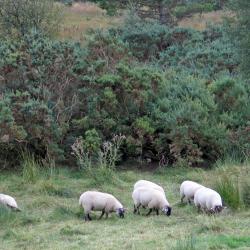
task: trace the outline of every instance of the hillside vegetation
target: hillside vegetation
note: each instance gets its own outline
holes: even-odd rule
[[[250,171],[249,167],[250,147],[250,89],[249,80],[250,2],[246,0],[233,1],[229,0],[121,0],[94,0],[90,2],[66,0],[0,0],[0,192],[15,197],[22,211],[16,212],[0,204],[0,249],[171,249],[175,250],[214,249],[250,249]],[[146,210],[140,215],[134,215],[131,194],[135,182],[140,179],[151,180],[163,186],[172,208],[172,216],[156,215],[145,216]],[[113,214],[107,219],[97,220],[98,212],[93,213],[93,222],[83,222],[83,210],[78,203],[79,195],[86,190],[97,190],[114,194],[127,209],[124,220]],[[221,195],[225,209],[219,214],[198,213],[194,205],[180,204],[179,187],[183,180],[193,180],[212,188]]]

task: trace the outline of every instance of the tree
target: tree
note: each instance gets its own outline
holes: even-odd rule
[[[231,8],[234,12],[235,10],[236,15],[234,18],[230,31],[233,36],[233,39],[236,40],[236,48],[238,51],[239,58],[241,63],[241,69],[245,76],[249,77],[250,75],[250,38],[250,1],[248,0],[239,0],[237,1],[231,1],[230,9]]]
[[[12,35],[23,36],[32,29],[36,29],[43,32],[47,34],[52,34],[58,27],[60,19],[59,5],[56,5],[53,0],[0,0],[0,21],[1,33],[5,35]]]

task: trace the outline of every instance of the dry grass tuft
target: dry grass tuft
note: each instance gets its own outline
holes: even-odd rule
[[[73,13],[79,13],[91,15],[97,15],[106,14],[106,11],[100,8],[100,7],[93,3],[87,2],[83,3],[75,3],[70,7],[70,11]]]
[[[197,30],[203,30],[211,23],[215,24],[219,24],[223,22],[224,17],[233,16],[231,15],[233,14],[228,11],[218,10],[220,11],[214,11],[207,13],[199,13],[195,14],[191,17],[187,17],[182,19],[178,24],[180,27],[189,28],[193,28]]]
[[[122,17],[110,17],[106,15],[106,11],[97,6],[96,4],[86,2],[84,3],[76,3],[72,5],[74,6],[68,7],[64,7],[64,18],[62,26],[60,31],[58,35],[59,39],[66,40],[72,40],[77,41],[84,42],[84,34],[86,34],[88,30],[93,29],[105,29],[117,25],[122,21]]]

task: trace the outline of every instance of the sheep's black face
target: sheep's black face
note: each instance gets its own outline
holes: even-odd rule
[[[170,216],[171,214],[171,209],[172,211],[171,207],[166,206],[166,208],[165,206],[162,210],[165,215]]]
[[[219,213],[223,210],[223,206],[215,206],[214,211],[215,213]]]
[[[170,216],[171,214],[172,208],[170,207],[168,207],[167,216]]]
[[[116,211],[117,215],[121,218],[124,218],[124,214],[125,212],[124,208],[121,208],[117,209],[117,213]]]

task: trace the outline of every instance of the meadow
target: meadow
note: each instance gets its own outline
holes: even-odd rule
[[[22,178],[22,173],[18,174],[6,171],[2,172],[0,178],[0,191],[14,196],[23,212],[12,212],[1,206],[0,221],[0,249],[92,249],[231,249],[250,249],[250,210],[243,207],[234,210],[229,207],[220,214],[214,216],[198,213],[194,206],[180,204],[179,191],[179,185],[183,180],[190,179],[214,188],[218,179],[223,176],[222,169],[226,170],[242,181],[249,180],[249,173],[250,167],[248,163],[239,166],[231,163],[226,163],[209,170],[182,168],[169,168],[150,170],[143,170],[139,168],[131,170],[126,167],[116,172],[110,180],[100,179],[99,183],[95,182],[84,173],[66,168],[56,168],[48,171],[42,170],[32,184]],[[165,188],[167,197],[173,208],[172,215],[168,217],[161,214],[157,217],[154,213],[146,218],[146,211],[142,211],[141,215],[134,215],[131,194],[134,183],[139,179],[147,179],[160,184]],[[89,222],[83,221],[83,212],[78,203],[79,195],[86,190],[97,190],[111,193],[120,199],[127,211],[124,219],[120,219],[114,214],[110,215],[108,219],[97,220],[99,212],[92,212],[93,221]]]

